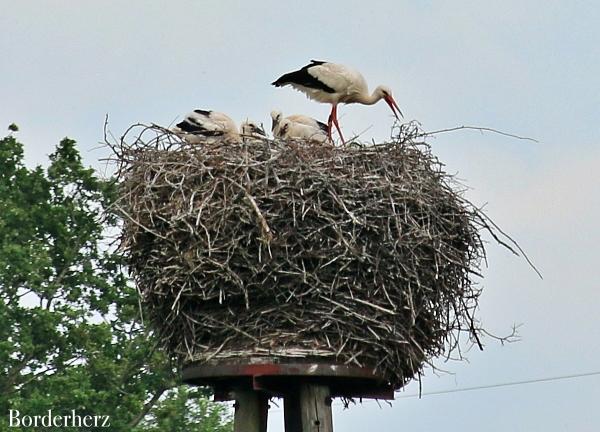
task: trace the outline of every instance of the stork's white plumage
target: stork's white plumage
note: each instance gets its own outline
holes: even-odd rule
[[[278,137],[285,140],[292,139],[301,139],[307,141],[322,143],[327,142],[329,138],[325,130],[301,123],[296,123],[286,118],[280,121],[279,128]]]
[[[313,118],[304,115],[296,114],[290,115],[284,118],[280,111],[271,111],[272,125],[272,130],[274,137],[284,139],[297,138],[309,140],[309,141],[324,142],[328,139],[327,133],[328,129],[327,125]]]
[[[241,142],[244,137],[257,138],[266,138],[264,130],[255,123],[250,121],[242,122],[239,131],[234,121],[230,117],[223,113],[214,111],[197,109],[185,116],[184,120],[171,129],[182,138],[191,143],[208,143],[217,141],[222,142]]]
[[[311,63],[298,70],[283,75],[271,84],[277,87],[288,85],[306,94],[308,98],[324,103],[330,103],[332,107],[328,122],[328,135],[331,140],[332,123],[335,126],[343,143],[344,139],[337,118],[337,105],[341,103],[347,104],[356,103],[371,105],[382,99],[389,105],[398,120],[402,114],[392,95],[391,90],[385,86],[377,86],[372,94],[368,94],[368,86],[364,78],[358,71],[343,65],[321,61],[311,60]]]

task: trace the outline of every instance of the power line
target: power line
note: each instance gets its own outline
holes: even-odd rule
[[[493,384],[445,390],[435,391],[419,394],[418,393],[405,395],[397,395],[395,399],[413,398],[421,396],[425,396],[464,392],[512,386],[530,384],[544,382],[548,382],[594,376],[600,375],[600,371],[596,371],[594,372],[590,372],[584,373],[541,378]],[[268,412],[276,412],[283,411],[282,408],[271,408]],[[362,400],[362,403],[371,402],[381,403],[379,401],[370,399]]]
[[[558,376],[518,381],[485,385],[461,388],[428,392],[426,393],[422,393],[421,396],[435,395],[470,391],[495,388],[528,384],[546,382],[579,378],[600,375],[600,371],[576,374]],[[419,397],[421,395],[417,394],[401,395],[397,396],[396,399]]]

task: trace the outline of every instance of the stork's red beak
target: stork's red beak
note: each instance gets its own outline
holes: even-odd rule
[[[388,105],[389,105],[393,112],[395,116],[398,120],[400,119],[398,115],[399,114],[401,118],[403,115],[400,109],[395,101],[391,95],[385,95],[384,99]]]

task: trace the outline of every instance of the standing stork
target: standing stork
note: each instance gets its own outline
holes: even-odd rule
[[[311,63],[298,70],[284,74],[271,84],[277,87],[288,85],[306,94],[308,98],[323,103],[330,103],[332,107],[328,122],[328,136],[331,140],[332,123],[336,128],[344,144],[345,142],[337,118],[337,105],[341,103],[347,104],[356,103],[367,105],[372,105],[382,99],[389,105],[398,120],[398,114],[403,115],[393,97],[390,88],[381,85],[375,88],[372,94],[368,94],[368,86],[363,76],[357,71],[343,65],[321,61],[311,60]]]
[[[215,111],[197,109],[185,116],[184,120],[177,124],[172,130],[176,134],[190,143],[208,143],[218,141],[241,142],[243,138],[247,137],[254,138],[265,138],[266,134],[262,127],[251,121],[246,121],[241,124],[239,131],[233,120],[225,114]]]
[[[327,125],[313,118],[299,114],[293,114],[284,118],[281,112],[275,110],[271,112],[272,124],[272,131],[275,138],[289,139],[292,138],[298,138],[316,142],[323,143],[328,139],[327,133],[329,129]]]

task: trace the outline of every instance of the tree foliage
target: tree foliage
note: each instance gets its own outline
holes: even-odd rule
[[[221,431],[231,430],[231,423],[223,407],[208,402],[204,391],[179,388],[174,365],[156,346],[152,336],[138,321],[138,300],[136,291],[122,270],[120,259],[109,242],[106,234],[118,230],[118,220],[106,211],[115,195],[115,182],[99,179],[92,169],[84,167],[74,141],[66,138],[58,145],[47,168],[27,168],[24,163],[23,146],[11,134],[0,140],[0,324],[0,430],[8,430],[8,412],[12,409],[28,415],[45,415],[50,408],[55,413],[69,413],[74,410],[80,415],[110,415],[112,431],[156,431],[160,430]]]

